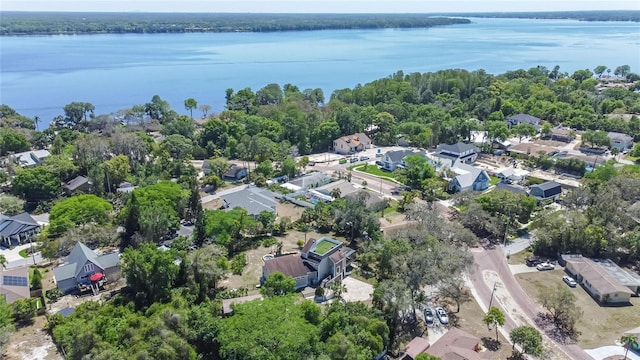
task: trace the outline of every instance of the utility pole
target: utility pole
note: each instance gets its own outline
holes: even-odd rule
[[[493,288],[491,295],[489,306],[489,310],[491,308],[492,302],[494,295],[495,292],[497,288],[497,282],[495,282]]]

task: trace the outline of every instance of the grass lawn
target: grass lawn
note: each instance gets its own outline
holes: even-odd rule
[[[26,249],[23,249],[19,251],[19,254],[22,258],[26,258],[30,256],[26,253]]]
[[[337,245],[329,241],[323,240],[316,245],[315,252],[316,253],[320,255],[323,255],[335,247]]]
[[[374,165],[363,164],[361,165],[357,165],[352,167],[351,169],[363,172],[392,181],[398,182],[394,177],[393,172],[389,172],[381,170],[378,166]],[[366,165],[366,170],[365,168]]]
[[[576,325],[581,334],[577,343],[583,348],[588,349],[608,345],[613,345],[622,335],[626,331],[636,327],[640,324],[640,298],[631,297],[631,306],[613,307],[601,307],[582,287],[569,288],[576,297],[576,303],[583,310],[583,315]],[[562,276],[566,274],[561,267],[555,270],[539,272],[518,274],[515,276],[526,293],[536,300],[539,296],[540,291],[548,287],[552,288],[558,285],[567,286],[562,280]]]
[[[494,176],[490,176],[490,185],[495,185],[500,182],[500,178]]]
[[[376,212],[377,217],[383,217],[383,213],[384,213],[384,217],[387,217],[393,215],[398,214],[398,208],[399,202],[395,200],[391,200],[389,203],[388,207],[383,211]]]

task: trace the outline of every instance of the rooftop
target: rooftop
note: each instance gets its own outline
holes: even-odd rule
[[[311,250],[311,251],[321,256],[325,255],[327,253],[333,249],[341,245],[342,244],[337,241],[332,239],[327,238],[323,238],[317,241],[314,248],[313,246]]]
[[[238,207],[245,209],[249,215],[259,215],[262,211],[275,212],[278,202],[276,199],[276,194],[270,191],[254,187],[248,187],[245,189],[229,193],[221,196],[225,203],[225,209],[232,209]]]

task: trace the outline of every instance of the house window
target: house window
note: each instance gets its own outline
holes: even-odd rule
[[[94,269],[94,265],[93,263],[89,263],[84,266],[84,272],[87,273],[92,272]]]

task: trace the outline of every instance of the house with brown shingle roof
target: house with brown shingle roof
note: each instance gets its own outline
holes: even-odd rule
[[[328,283],[335,281],[340,281],[349,274],[348,269],[352,262],[355,251],[347,247],[340,241],[326,237],[318,239],[309,239],[303,248],[300,254],[293,254],[281,256],[270,259],[264,261],[263,271],[261,282],[265,281],[269,275],[275,272],[280,272],[293,278],[296,282],[296,289],[301,289],[308,286],[326,285]]]
[[[346,155],[355,153],[361,151],[365,150],[371,146],[371,140],[366,134],[362,133],[356,133],[356,134],[344,136],[334,140],[333,145],[334,151],[339,154]]]
[[[445,334],[427,349],[426,353],[436,356],[444,360],[479,360],[491,358],[491,353],[486,351],[482,352],[479,349],[480,339],[464,331],[457,328],[450,328]]]
[[[596,262],[590,259],[582,257],[574,257],[566,260],[566,271],[570,273],[577,282],[581,284],[590,295],[599,302],[603,304],[618,304],[629,303],[631,295],[637,295],[638,285],[635,286],[635,294],[630,287],[624,285],[602,266]]]

